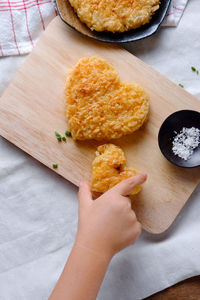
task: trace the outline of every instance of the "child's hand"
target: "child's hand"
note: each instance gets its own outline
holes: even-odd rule
[[[123,181],[105,193],[93,202],[90,189],[86,182],[82,182],[79,189],[79,216],[78,231],[76,241],[76,245],[90,249],[98,254],[111,259],[114,254],[126,247],[134,243],[141,232],[141,226],[137,219],[135,214],[131,207],[131,200],[126,196],[137,186],[142,184],[146,180],[147,176],[144,174],[140,174]]]
[[[73,248],[63,271],[58,282],[51,295],[49,300],[60,300],[69,299],[73,300],[82,299],[92,300],[96,299],[100,286],[105,274],[106,270],[113,255],[122,249],[134,243],[141,231],[141,225],[137,220],[135,214],[131,208],[131,200],[126,197],[135,187],[141,184],[145,181],[147,176],[144,173],[130,178],[123,181],[111,189],[93,202],[88,184],[84,182],[80,185],[79,194],[79,219],[77,237]]]

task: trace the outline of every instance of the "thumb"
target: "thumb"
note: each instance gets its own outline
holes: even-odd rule
[[[116,192],[123,196],[126,196],[130,194],[133,190],[135,188],[145,182],[147,178],[147,175],[145,174],[138,174],[124,180],[112,188],[111,190]]]
[[[81,207],[87,206],[91,204],[93,200],[92,199],[92,195],[90,189],[90,188],[87,182],[83,181],[81,181],[79,187],[78,196],[79,202],[79,206],[81,210]]]

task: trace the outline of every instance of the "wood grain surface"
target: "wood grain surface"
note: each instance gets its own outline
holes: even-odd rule
[[[191,278],[177,284],[167,289],[147,298],[144,299],[147,300],[200,300],[200,276],[196,276],[196,277]]]
[[[113,45],[106,44],[85,38],[67,26],[57,17],[49,26],[36,46],[0,100],[0,134],[4,137],[47,166],[52,168],[52,163],[58,163],[58,168],[54,171],[77,185],[83,177],[89,181],[91,170],[91,163],[94,158],[96,146],[100,144],[94,141],[86,142],[75,142],[69,137],[66,143],[58,143],[54,134],[55,130],[63,134],[67,128],[67,124],[65,116],[64,93],[65,80],[67,71],[82,57],[92,55],[97,55],[108,60],[118,71],[122,80],[134,80],[142,85],[150,96],[151,109],[149,119],[146,125],[135,133],[113,142],[124,149],[127,159],[127,165],[135,168],[139,171],[148,173],[149,177],[140,194],[134,198],[134,209],[145,230],[154,233],[160,233],[167,229],[175,218],[200,180],[200,168],[192,169],[183,169],[172,165],[164,158],[160,152],[157,141],[158,130],[165,118],[175,111],[183,109],[192,109],[200,111],[200,102],[194,97],[173,83],[125,50]]]

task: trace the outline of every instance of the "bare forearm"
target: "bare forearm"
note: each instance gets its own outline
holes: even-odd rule
[[[57,284],[49,300],[95,300],[112,256],[124,248],[134,243],[141,231],[141,226],[131,208],[131,202],[129,198],[125,197],[136,187],[143,183],[146,179],[146,174],[140,174],[127,179],[117,185],[94,201],[93,201],[89,186],[87,183],[82,182],[79,189],[79,220],[76,241],[69,258]]]
[[[95,300],[104,277],[109,263],[111,258],[102,255],[102,256],[91,250],[76,243],[72,250],[72,251],[59,280],[49,300],[68,300],[66,299],[75,300]]]

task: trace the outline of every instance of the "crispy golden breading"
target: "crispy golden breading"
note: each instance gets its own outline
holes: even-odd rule
[[[96,157],[93,162],[92,167],[91,186],[91,190],[95,192],[101,193],[105,192],[123,180],[133,176],[137,174],[136,170],[128,168],[126,168],[126,160],[123,152],[121,148],[112,144],[105,144],[98,147],[96,153]],[[141,187],[137,187],[131,193],[132,195],[138,193],[141,189]]]
[[[160,0],[83,0],[68,0],[76,12],[81,21],[87,25],[91,30],[101,31],[122,32],[137,28],[149,22],[151,19],[154,12],[159,9]]]
[[[71,131],[73,139],[78,140],[94,139],[98,140],[119,138],[124,135],[129,134],[140,128],[146,120],[149,110],[149,98],[141,86],[133,82],[121,82],[118,74],[114,68],[106,61],[95,56],[81,59],[71,71],[67,79],[66,86],[66,113],[68,121],[69,130]]]

